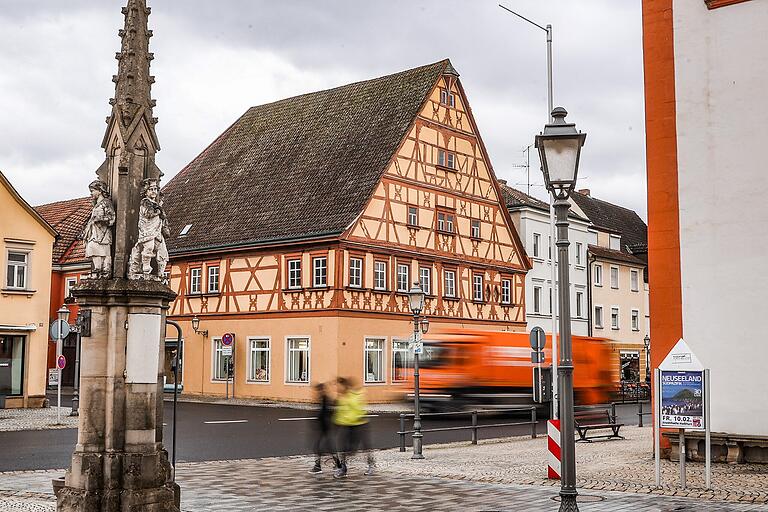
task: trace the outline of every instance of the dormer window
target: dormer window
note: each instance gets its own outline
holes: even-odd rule
[[[454,169],[455,167],[455,154],[451,152],[440,149],[438,152],[438,166],[447,167],[445,168]]]
[[[179,237],[187,236],[192,227],[192,224],[186,224],[179,234]]]

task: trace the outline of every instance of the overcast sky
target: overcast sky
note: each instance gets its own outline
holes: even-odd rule
[[[522,152],[547,120],[545,32],[500,9],[494,0],[280,0],[150,0],[151,16],[154,86],[158,134],[162,148],[156,160],[169,180],[250,106],[387,74],[448,58],[458,70],[498,178],[526,190],[525,169],[514,167],[526,162]],[[122,0],[0,0],[0,168],[29,202],[38,204],[87,195],[87,185],[105,156],[100,146],[115,87],[110,78],[116,73]],[[554,26],[554,99],[569,111],[569,119],[588,134],[582,157],[579,188],[590,188],[593,195],[634,209],[646,218],[643,85],[640,0],[506,0],[504,4],[542,25]],[[544,196],[535,150],[531,156],[532,195]]]

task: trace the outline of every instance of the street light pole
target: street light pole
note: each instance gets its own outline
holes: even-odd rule
[[[546,187],[555,199],[554,206],[556,217],[557,236],[559,293],[560,359],[558,370],[561,428],[561,451],[562,465],[560,499],[560,512],[578,512],[577,502],[574,429],[573,362],[570,318],[568,214],[570,207],[568,199],[576,184],[580,152],[587,134],[576,131],[574,124],[565,123],[566,112],[564,108],[557,107],[552,112],[553,121],[545,126],[544,132],[536,136],[536,146],[539,151]]]
[[[650,338],[647,334],[644,339],[644,344],[646,360],[646,382],[649,386],[651,381],[650,372]]]
[[[424,459],[422,451],[423,439],[420,410],[419,383],[419,363],[420,355],[418,350],[416,350],[416,344],[419,337],[419,331],[426,333],[428,328],[428,322],[420,321],[420,315],[424,309],[425,301],[425,293],[421,288],[419,282],[415,282],[413,286],[409,291],[409,305],[413,318],[414,367],[414,419],[412,440],[413,444],[413,450],[412,459]]]

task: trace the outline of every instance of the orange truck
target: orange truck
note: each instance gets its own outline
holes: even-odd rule
[[[532,363],[529,334],[524,332],[503,332],[464,330],[448,330],[433,334],[424,341],[423,352],[420,357],[420,401],[427,410],[457,410],[471,406],[495,407],[533,404],[533,376],[536,363]],[[606,339],[578,336],[573,336],[574,372],[574,396],[577,404],[605,403],[608,399],[613,386],[609,369],[610,350]],[[552,361],[551,336],[547,335],[545,350],[545,361],[540,364],[542,368],[550,367]]]

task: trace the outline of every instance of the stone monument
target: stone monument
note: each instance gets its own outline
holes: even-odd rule
[[[148,50],[152,32],[146,27],[150,12],[145,0],[129,0],[123,11],[126,26],[118,32],[123,45],[117,54],[118,74],[113,77],[116,92],[102,145],[107,155],[97,172],[98,179],[89,186],[94,202],[94,211],[84,234],[87,254],[92,260],[92,274],[72,291],[81,309],[90,311],[90,336],[83,336],[80,390],[80,413],[77,444],[62,486],[56,490],[58,511],[178,512],[180,491],[173,481],[173,472],[163,445],[163,366],[166,310],[175,296],[162,279],[168,256],[165,241],[166,223],[159,186],[162,174],[155,164],[154,156],[159,149],[152,109],[150,63],[153,56]]]

